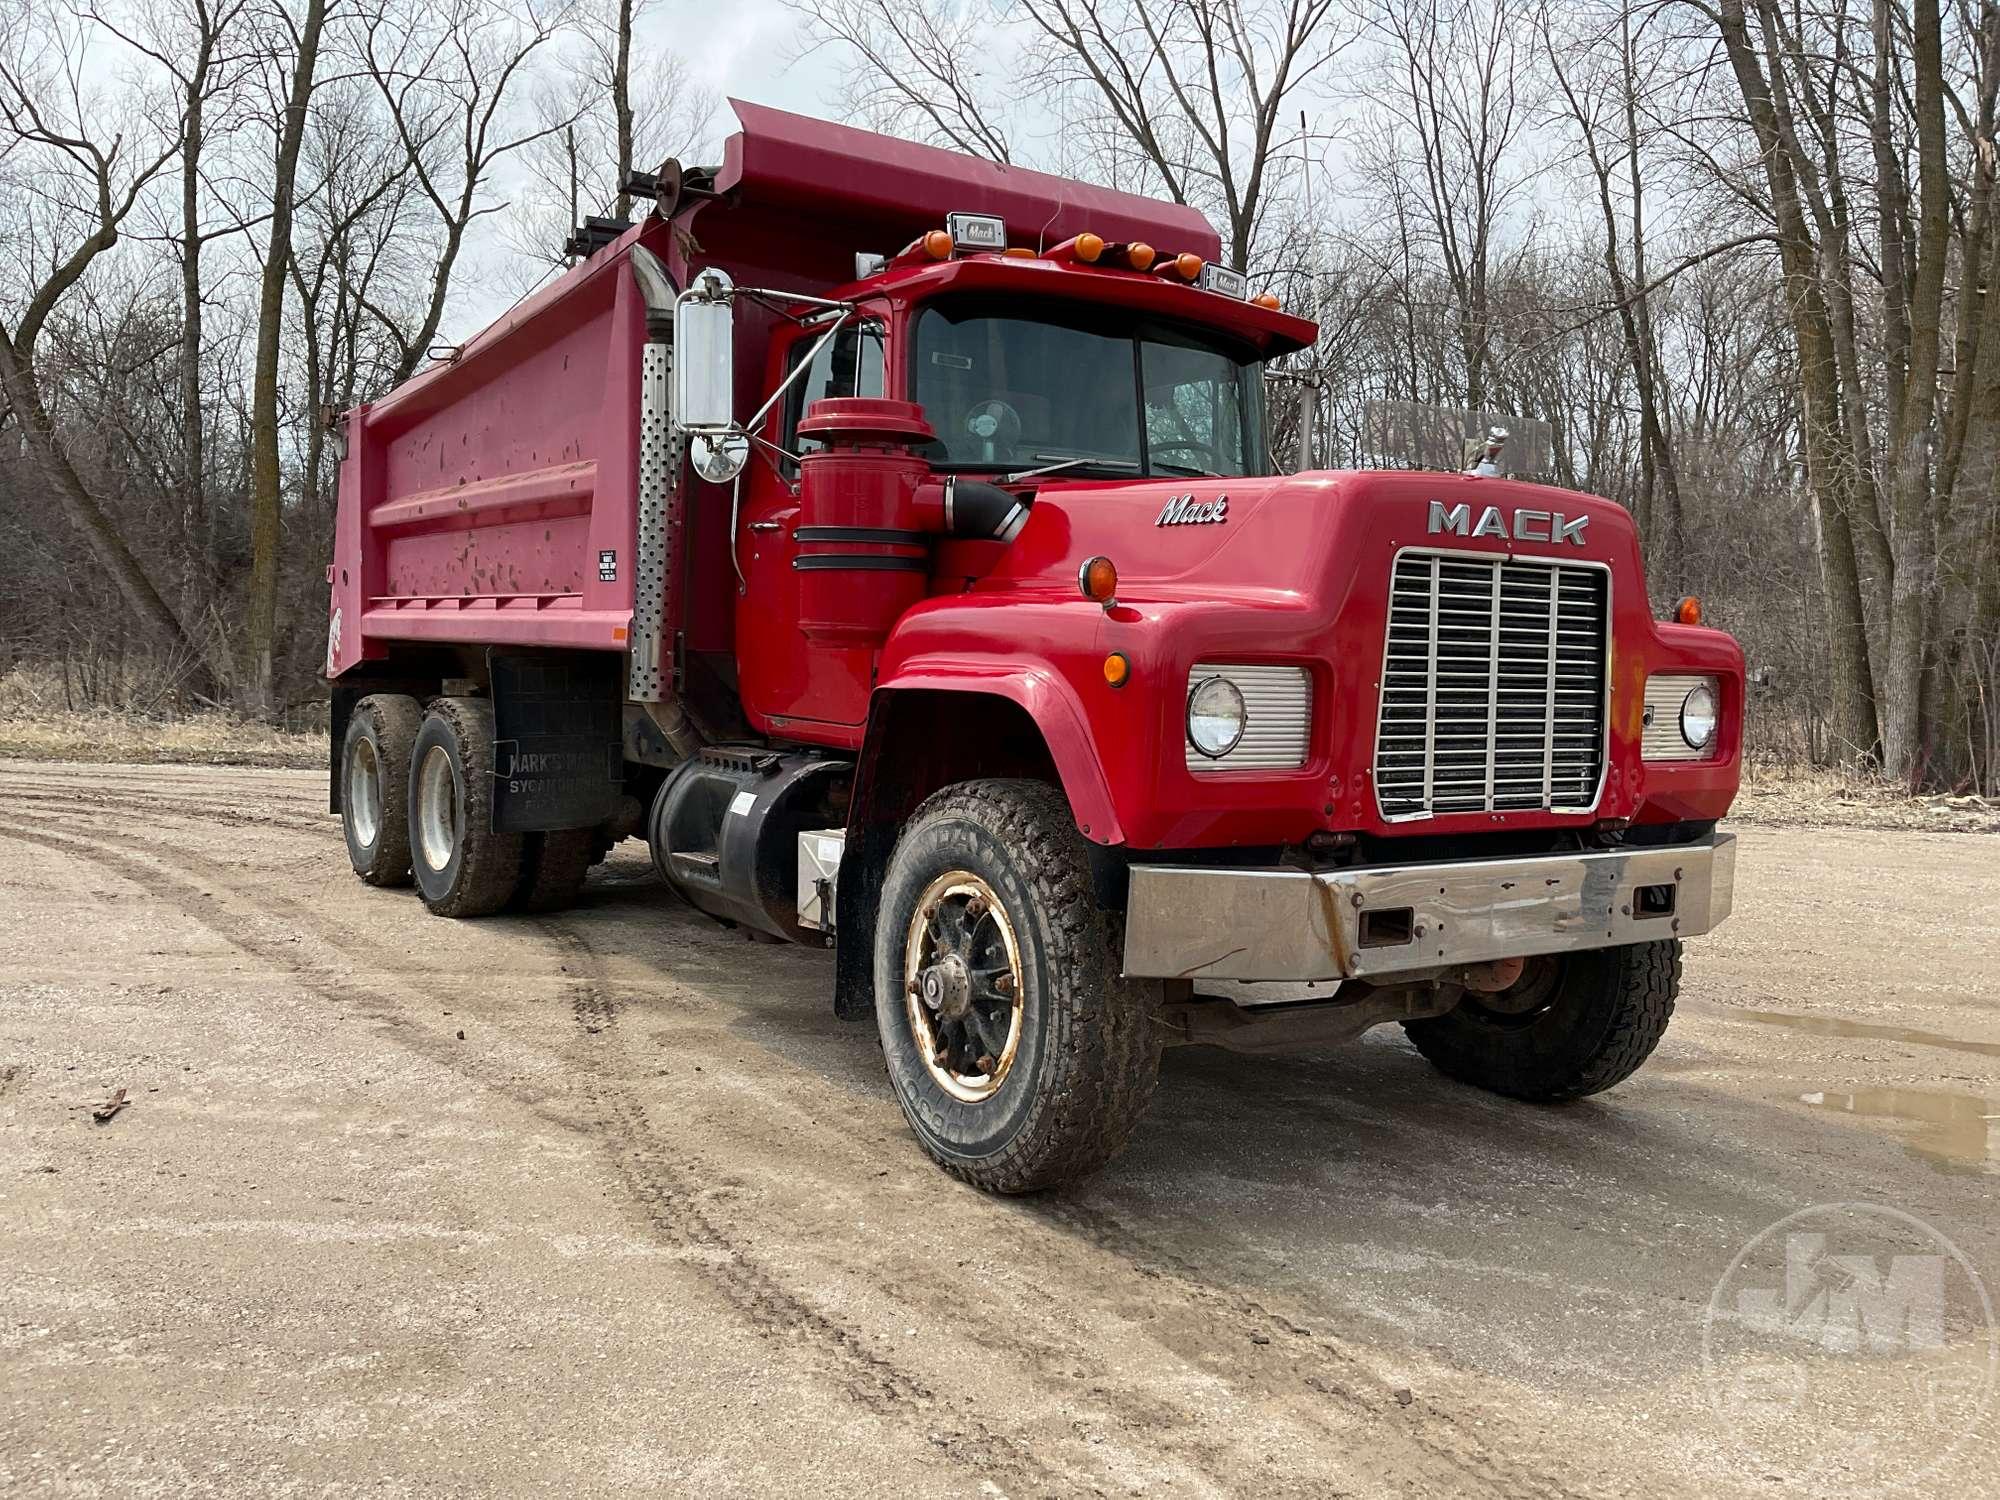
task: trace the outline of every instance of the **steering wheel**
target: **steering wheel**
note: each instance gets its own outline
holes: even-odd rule
[[[1157,456],[1163,452],[1181,452],[1201,455],[1207,461],[1199,466],[1207,470],[1211,477],[1221,477],[1221,462],[1219,454],[1212,445],[1191,441],[1151,441],[1148,445],[1149,456]]]

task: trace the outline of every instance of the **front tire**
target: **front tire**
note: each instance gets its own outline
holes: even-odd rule
[[[422,711],[414,698],[389,693],[364,697],[355,706],[344,736],[341,757],[341,806],[343,833],[354,871],[365,883],[378,886],[400,886],[410,881],[411,867],[406,801],[412,747],[422,722]]]
[[[945,1169],[988,1192],[1024,1193],[1075,1180],[1099,1168],[1122,1148],[1151,1101],[1161,1050],[1157,987],[1118,977],[1118,924],[1097,907],[1086,845],[1059,789],[1034,781],[986,780],[949,787],[922,804],[899,839],[885,875],[875,937],[876,1016],[892,1087],[923,1148]]]
[[[1533,1102],[1562,1103],[1600,1092],[1622,1082],[1641,1066],[1657,1046],[1673,1013],[1681,972],[1681,943],[1676,939],[1529,960],[1520,977],[1508,990],[1489,996],[1469,995],[1447,1015],[1403,1023],[1417,1051],[1448,1076],[1496,1093]]]
[[[492,706],[485,699],[439,698],[432,703],[412,748],[409,772],[408,819],[412,867],[421,896],[432,913],[452,917],[481,916],[500,910],[518,889],[524,836],[491,831],[491,813],[494,778]]]

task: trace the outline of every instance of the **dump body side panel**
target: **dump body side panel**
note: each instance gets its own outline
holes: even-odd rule
[[[348,457],[342,469],[332,582],[337,638],[329,653],[330,674],[384,653],[395,640],[625,650],[632,608],[640,364],[646,312],[621,244],[516,309],[451,356],[347,420]]]

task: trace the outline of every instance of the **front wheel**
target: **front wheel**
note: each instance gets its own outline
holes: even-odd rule
[[[1536,1102],[1565,1102],[1605,1090],[1631,1076],[1653,1052],[1672,1017],[1681,971],[1681,944],[1676,939],[1528,959],[1516,984],[1496,994],[1467,995],[1457,1008],[1442,1016],[1403,1023],[1416,1049],[1447,1076],[1497,1093]]]
[[[1116,924],[1096,904],[1086,846],[1060,790],[1038,781],[988,780],[948,787],[920,807],[896,845],[885,876],[875,940],[876,1017],[892,1084],[907,1118],[928,1154],[955,1175],[990,1192],[1023,1193],[1074,1180],[1100,1167],[1123,1146],[1151,1100],[1161,1049],[1156,987],[1119,978]]]

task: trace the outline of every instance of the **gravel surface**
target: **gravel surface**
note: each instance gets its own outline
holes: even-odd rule
[[[1611,1094],[1559,1111],[1519,1106],[1444,1082],[1391,1027],[1335,1053],[1265,1061],[1180,1049],[1131,1151],[1080,1190],[998,1202],[953,1182],[919,1155],[889,1094],[872,1031],[832,1017],[825,955],[749,943],[676,905],[628,843],[563,916],[453,923],[352,879],[319,774],[299,771],[0,762],[0,1493],[920,1495],[2000,1495],[1984,1326],[1955,1281],[1934,1338],[1890,1337],[1851,1275],[1810,1306],[1862,1308],[1861,1338],[1752,1348],[1731,1262],[1765,1230],[1806,1206],[1860,1200],[1915,1217],[1964,1257],[1933,1262],[2000,1293],[2000,845],[1980,836],[1747,827],[1734,919],[1689,948],[1681,1008],[1652,1064]],[[1732,1406],[1726,1392],[1762,1380],[1764,1407]]]

